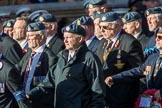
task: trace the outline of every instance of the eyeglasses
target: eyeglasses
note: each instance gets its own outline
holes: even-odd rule
[[[158,36],[157,34],[156,38],[160,40],[162,40],[162,36]]]
[[[111,28],[108,26],[99,26],[100,29],[113,30],[113,28]]]

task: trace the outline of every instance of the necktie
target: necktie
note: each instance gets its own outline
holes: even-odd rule
[[[27,79],[28,79],[28,77],[32,63],[33,58],[36,53],[37,52],[32,52],[30,57],[28,61],[28,63],[26,67],[26,70],[24,76],[24,87],[25,87]]]
[[[108,40],[108,43],[104,50],[103,57],[103,61],[105,62],[110,51],[111,51],[111,47],[113,43],[113,41]]]

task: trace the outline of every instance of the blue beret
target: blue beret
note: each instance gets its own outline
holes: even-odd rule
[[[43,22],[57,22],[57,20],[55,16],[51,14],[42,14],[38,19],[38,21]]]
[[[92,18],[91,18],[87,16],[83,16],[79,18],[72,23],[76,23],[78,25],[94,25]]]
[[[100,20],[100,22],[112,22],[117,20],[120,19],[117,13],[113,12],[108,12],[104,14]]]
[[[45,30],[45,27],[43,23],[39,22],[36,22],[28,24],[28,26],[26,28],[27,32],[37,31],[44,30]]]
[[[14,26],[15,22],[15,20],[13,19],[12,19],[5,21],[3,24],[3,28],[7,28],[5,27],[12,28]]]
[[[28,16],[31,21],[34,22],[38,21],[39,16],[41,16],[43,14],[49,14],[48,11],[44,10],[37,10],[33,12]]]
[[[122,19],[123,23],[126,23],[131,22],[137,20],[142,19],[141,15],[137,12],[129,12],[125,14]]]
[[[162,34],[162,26],[160,26],[157,30],[156,28],[155,34]]]
[[[102,17],[105,13],[98,12],[94,12],[93,14],[93,18],[94,20],[98,18],[102,18]]]
[[[21,16],[22,13],[27,12],[31,12],[31,9],[28,7],[22,7],[16,12],[16,16],[19,16],[17,17]]]
[[[83,3],[84,8],[88,8],[90,0],[84,0]]]
[[[151,14],[155,14],[162,13],[162,9],[159,7],[153,7],[155,8],[150,8],[145,11],[145,15],[147,16]]]
[[[91,8],[102,6],[102,5],[107,3],[107,1],[105,0],[90,0],[89,5],[88,7]]]
[[[85,28],[83,28],[79,25],[75,24],[71,24],[67,26],[62,29],[63,34],[65,32],[67,32],[72,33],[84,36],[85,38],[86,34],[86,31],[83,29]]]

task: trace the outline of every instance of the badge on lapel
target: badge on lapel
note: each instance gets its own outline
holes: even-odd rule
[[[41,64],[41,62],[38,62],[36,66],[37,67],[39,67]]]
[[[125,63],[122,63],[121,58],[121,50],[118,50],[117,59],[117,63],[113,65],[115,66],[119,69],[122,69],[124,67]]]
[[[0,83],[0,93],[4,93],[5,91],[5,84],[4,83]]]

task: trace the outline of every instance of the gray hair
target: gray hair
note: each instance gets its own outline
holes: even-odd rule
[[[46,36],[47,36],[47,30],[41,30],[39,31],[36,32],[40,35],[42,34]]]

